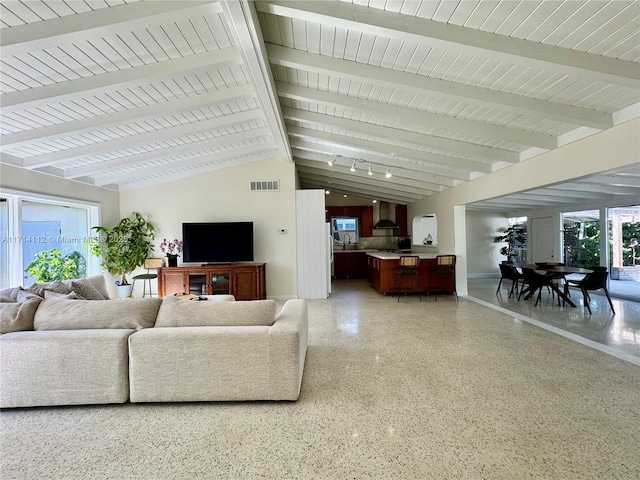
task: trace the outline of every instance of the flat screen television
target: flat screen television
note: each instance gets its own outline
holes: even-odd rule
[[[198,262],[210,264],[230,263],[254,260],[253,243],[253,222],[228,222],[206,223],[183,223],[183,262]]]

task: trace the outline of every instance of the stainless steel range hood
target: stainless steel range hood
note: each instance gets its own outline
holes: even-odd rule
[[[390,204],[387,202],[378,202],[378,221],[374,224],[374,229],[394,229],[399,228],[395,221],[395,205]],[[374,210],[374,217],[375,215],[375,208]]]

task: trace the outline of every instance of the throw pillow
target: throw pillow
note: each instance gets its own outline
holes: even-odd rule
[[[34,330],[63,330],[86,329],[137,329],[153,327],[162,300],[158,298],[148,298],[117,300],[72,300],[65,298],[47,300],[42,302],[35,315],[34,322]]]
[[[34,293],[28,289],[24,289],[20,288],[17,295],[16,300],[17,303],[22,303],[28,299],[36,297],[42,299],[43,297]],[[43,296],[44,295],[44,291],[42,291]]]
[[[39,296],[42,297],[44,296],[44,290],[45,284],[43,283],[34,283],[29,287],[25,289],[24,290],[29,293],[31,293]]]
[[[71,284],[71,290],[77,294],[81,297],[87,300],[105,300],[105,298],[101,292],[89,281],[86,279],[80,279],[82,280],[72,281]]]
[[[9,288],[0,291],[0,303],[15,303],[19,292],[21,291],[21,287],[17,287]]]
[[[102,294],[105,299],[111,298],[107,285],[105,278],[102,274],[98,275],[92,276],[86,278],[85,280],[90,283]]]
[[[2,334],[19,331],[33,330],[34,324],[34,315],[42,299],[34,295],[32,298],[26,300],[22,303],[4,303],[0,304],[0,334]]]
[[[105,278],[102,274],[98,275],[87,277],[81,279],[77,279],[65,280],[61,283],[71,290],[72,290],[72,282],[76,281],[86,281],[90,283],[103,295],[104,299],[110,299],[111,295],[109,292]]]
[[[67,287],[62,281],[58,280],[52,282],[47,284],[44,286],[44,290],[48,290],[64,294],[68,294],[70,292],[70,288]]]
[[[74,292],[70,292],[66,294],[60,293],[55,291],[51,291],[47,289],[45,289],[44,294],[44,299],[64,298],[71,299],[84,299],[78,295],[78,294]]]
[[[70,289],[59,280],[50,283],[45,286],[43,290],[43,296],[45,299],[49,298],[53,298],[53,297],[66,295],[70,293]]]
[[[276,306],[275,300],[235,301],[222,301],[218,302],[202,301],[183,301],[176,297],[165,297],[162,302],[155,325],[157,327],[215,326],[270,326],[275,322]]]

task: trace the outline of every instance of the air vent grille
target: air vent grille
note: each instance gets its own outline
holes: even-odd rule
[[[279,180],[266,180],[264,181],[250,181],[250,187],[251,191],[260,192],[270,192],[279,191],[280,187]]]

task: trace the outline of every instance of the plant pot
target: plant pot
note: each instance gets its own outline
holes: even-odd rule
[[[127,298],[131,297],[132,293],[133,285],[118,285],[120,286],[116,286],[118,299],[119,298]]]
[[[176,255],[167,255],[168,265],[168,267],[177,267],[178,256]]]

